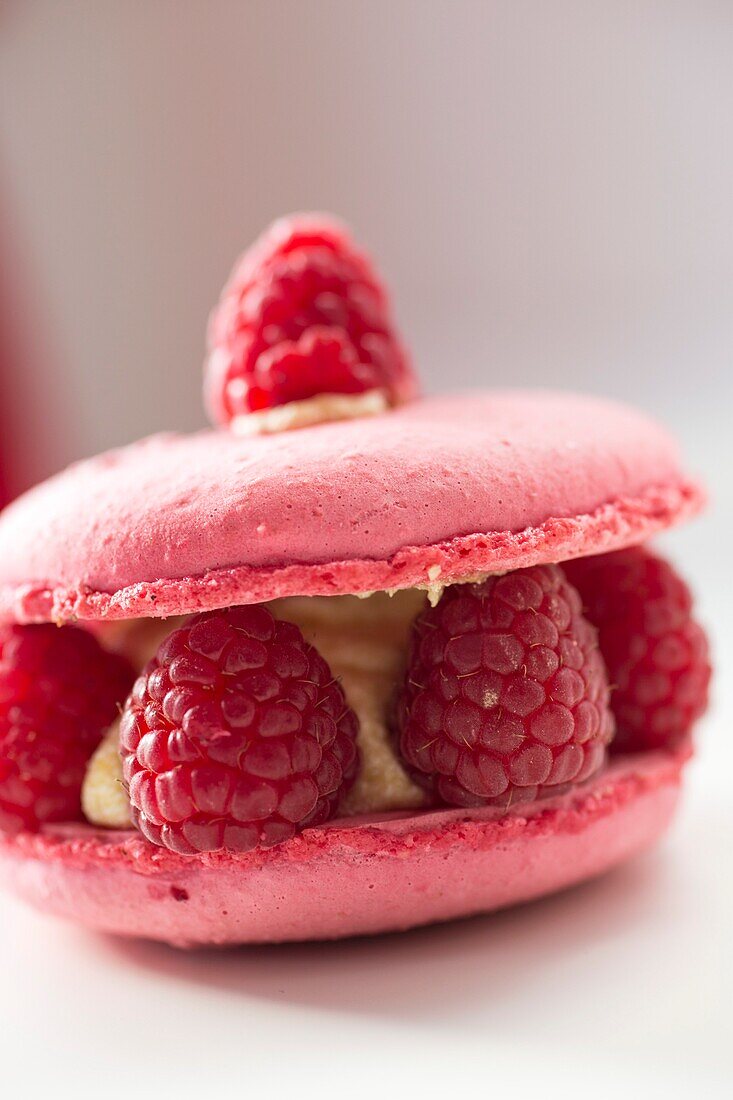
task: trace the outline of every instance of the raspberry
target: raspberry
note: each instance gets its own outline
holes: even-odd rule
[[[706,635],[691,615],[692,599],[688,588],[669,563],[640,546],[624,550],[569,562],[563,568],[582,596],[588,617],[598,627],[600,648],[613,686],[611,703],[618,727],[612,748],[621,752],[679,746],[706,707],[711,672]]]
[[[406,351],[394,331],[385,291],[367,258],[360,254],[343,226],[321,215],[299,215],[277,221],[240,259],[212,315],[209,328],[209,353],[205,369],[207,401],[214,421],[228,425],[235,417],[324,393],[355,394],[381,388],[393,404],[413,395],[415,386]]]
[[[396,724],[400,751],[416,780],[445,802],[458,805],[509,804],[556,792],[569,783],[584,780],[602,766],[613,729],[605,670],[598,648],[595,630],[582,615],[580,597],[557,566],[547,565],[515,571],[477,584],[455,585],[446,590],[437,606],[422,613],[414,625],[406,678],[396,706]]]
[[[121,718],[120,739],[124,778],[128,787],[134,823],[151,842],[184,854],[221,850],[241,851],[274,845],[293,836],[298,829],[327,821],[355,776],[357,720],[328,666],[294,624],[277,621],[264,606],[244,606],[200,614],[169,635],[137,681]]]
[[[90,633],[79,628],[44,625],[0,627],[0,827],[6,831],[35,830],[43,823],[81,819],[81,788],[87,761],[117,715],[135,676],[126,660],[104,650]]]

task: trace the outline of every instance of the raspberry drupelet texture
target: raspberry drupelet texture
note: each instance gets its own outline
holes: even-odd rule
[[[369,260],[357,250],[344,226],[322,215],[299,215],[277,221],[240,259],[210,319],[205,388],[209,411],[215,422],[226,424],[240,416],[323,394],[358,394],[375,389],[383,391],[391,404],[413,397],[415,384],[406,351],[395,332],[386,293]]]
[[[78,627],[46,625],[0,627],[0,829],[10,832],[36,829],[44,822],[72,821],[81,819],[81,789],[87,762],[105,732],[117,716],[135,678],[132,668],[124,659],[103,649],[92,635]]]
[[[396,704],[395,720],[399,751],[417,781],[446,803],[464,806],[495,804],[504,806],[561,790],[564,785],[585,780],[602,765],[613,730],[606,673],[597,644],[596,631],[582,615],[580,597],[557,566],[546,565],[520,570],[476,584],[456,585],[446,590],[436,607],[425,610],[414,626],[406,678]]]
[[[636,751],[677,746],[690,732],[695,721],[706,710],[711,669],[706,634],[692,616],[692,597],[686,584],[669,563],[640,546],[565,563],[565,572],[580,592],[589,619],[598,627],[600,646],[612,686],[611,702],[617,725],[613,751]]]
[[[305,826],[321,824],[334,814],[341,795],[349,788],[357,770],[357,722],[327,664],[294,624],[277,621],[265,606],[245,606],[199,614],[167,638],[136,683],[121,719],[120,748],[134,823],[151,842],[183,854],[221,850],[238,851],[271,846],[288,839]]]

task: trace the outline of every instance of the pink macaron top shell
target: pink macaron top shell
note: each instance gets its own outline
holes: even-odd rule
[[[241,438],[223,431],[157,436],[74,465],[17,500],[0,518],[0,616],[19,620],[123,617],[172,614],[293,594],[336,594],[468,578],[475,574],[602,551],[641,540],[697,510],[703,495],[681,470],[676,446],[663,429],[639,412],[610,401],[564,393],[492,391],[421,400],[376,417],[322,425],[272,436]]]

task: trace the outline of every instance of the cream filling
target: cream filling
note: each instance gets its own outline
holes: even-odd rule
[[[295,597],[273,602],[270,606],[275,614],[299,625],[307,641],[316,647],[340,682],[347,700],[359,719],[358,745],[361,759],[359,772],[354,785],[343,801],[340,811],[346,815],[416,808],[426,803],[425,792],[409,778],[394,751],[388,727],[389,710],[395,691],[404,671],[411,625],[426,603],[426,594],[413,588],[390,595],[381,591],[364,600],[354,596],[328,597]]]
[[[122,765],[119,753],[119,720],[112,725],[90,759],[86,771],[81,794],[82,811],[90,823],[109,828],[127,828],[131,826],[129,801],[123,784]],[[166,619],[138,619],[106,624],[100,632],[100,637],[106,647],[127,657],[136,670],[141,670],[154,655],[162,642],[184,619],[178,617]]]
[[[382,591],[365,598],[354,596],[320,597],[296,597],[273,601],[269,606],[277,617],[296,623],[329,664],[359,720],[358,744],[361,760],[357,778],[339,810],[346,815],[418,808],[426,803],[426,795],[408,776],[394,752],[388,726],[389,707],[404,671],[410,627],[427,600],[426,591],[411,589],[388,594]],[[130,827],[129,803],[123,786],[118,744],[118,722],[114,723],[90,760],[82,789],[82,804],[85,815],[92,824],[110,828]],[[104,641],[125,654],[140,668],[153,656],[160,643],[181,620],[139,620],[110,627]]]
[[[239,435],[269,434],[306,427],[328,421],[337,421],[381,414],[390,406],[386,394],[381,388],[355,394],[323,393],[307,399],[288,402],[282,405],[238,416],[233,419],[230,428]]]
[[[129,800],[123,784],[121,759],[119,752],[119,721],[115,721],[91,758],[88,765],[82,788],[81,800],[83,813],[90,823],[109,828],[126,828],[131,826]]]

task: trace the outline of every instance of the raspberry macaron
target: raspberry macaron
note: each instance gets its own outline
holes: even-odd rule
[[[616,402],[567,393],[500,390],[422,398],[381,277],[345,227],[325,215],[298,215],[278,221],[241,257],[209,321],[204,390],[214,429],[190,435],[161,434],[74,465],[16,500],[0,517],[0,879],[37,907],[99,930],[187,945],[318,939],[402,929],[525,902],[599,874],[655,843],[673,819],[696,722],[705,710],[710,672],[707,644],[685,581],[647,546],[650,538],[698,513],[705,499],[667,432],[647,416]]]

